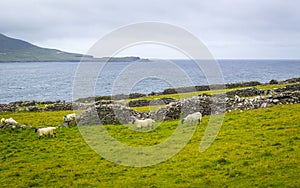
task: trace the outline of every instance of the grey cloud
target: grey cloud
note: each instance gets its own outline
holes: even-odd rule
[[[233,0],[215,0],[205,1],[191,0],[187,1],[173,0],[167,0],[163,1],[155,0],[151,1],[131,0],[124,1],[108,0],[99,0],[76,1],[66,0],[62,1],[58,0],[45,0],[41,1],[31,0],[24,1],[20,0],[6,0],[0,2],[0,32],[15,37],[25,39],[38,44],[43,44],[47,45],[47,42],[57,48],[61,46],[55,46],[55,41],[61,41],[57,45],[61,44],[65,41],[75,40],[82,41],[90,41],[95,40],[115,29],[128,24],[147,21],[154,21],[165,22],[183,27],[195,35],[210,47],[216,56],[222,57],[233,58],[238,56],[247,57],[263,56],[259,50],[268,50],[271,52],[266,53],[266,57],[284,57],[288,56],[300,58],[300,54],[296,49],[300,49],[300,33],[300,12],[297,10],[300,5],[300,1],[267,0],[261,1],[245,0],[241,1]],[[285,54],[278,54],[279,49],[291,49],[292,54],[282,50]]]

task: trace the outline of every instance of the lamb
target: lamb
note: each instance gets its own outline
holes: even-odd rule
[[[35,129],[35,133],[36,131],[39,135],[39,139],[40,138],[43,136],[51,136],[56,137],[56,133],[55,131],[56,127],[48,127],[44,128],[39,128]]]
[[[1,120],[2,125],[3,124],[15,126],[18,125],[18,122],[16,121],[12,118],[7,119],[3,118]]]
[[[195,112],[195,113],[187,115],[186,117],[181,120],[181,123],[184,124],[185,122],[191,125],[195,123],[196,121],[198,124],[201,123],[202,119],[202,114],[199,112]]]
[[[134,118],[133,123],[134,124],[135,124],[137,129],[140,129],[149,127],[153,128],[155,121],[153,119],[149,118],[142,120],[140,120],[136,118]]]

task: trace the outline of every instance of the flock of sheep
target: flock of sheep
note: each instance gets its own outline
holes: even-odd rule
[[[132,117],[133,119],[132,124],[134,124],[135,125],[137,129],[149,128],[153,128],[155,123],[154,119],[149,118],[145,119],[137,119],[136,117]],[[200,112],[196,112],[188,115],[180,121],[183,124],[196,125],[201,123],[202,118],[202,114]],[[56,137],[56,132],[57,127],[47,127],[45,128],[36,128],[34,131],[38,133],[39,137],[40,138],[44,136],[49,136]],[[1,125],[4,126],[9,126],[14,129],[18,126],[22,128],[23,125],[21,125],[16,121],[12,118],[7,118],[9,119],[2,118],[1,121]],[[64,123],[58,127],[65,126],[69,125],[70,122],[75,121],[76,117],[76,115],[77,114],[74,113],[66,115],[62,118],[64,119]]]
[[[187,124],[191,125],[200,124],[202,119],[202,114],[200,112],[196,112],[188,115],[184,118],[181,121],[182,124]],[[135,124],[135,125],[137,129],[148,128],[148,127],[153,128],[154,126],[155,121],[153,119],[149,118],[140,120],[133,116],[133,122],[131,123]]]

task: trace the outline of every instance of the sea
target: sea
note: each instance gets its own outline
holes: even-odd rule
[[[153,92],[160,92],[167,88],[173,88],[199,85],[231,83],[239,82],[258,81],[262,83],[267,83],[273,79],[281,81],[291,78],[300,77],[300,60],[228,60],[217,60],[213,62],[207,62],[203,63],[190,60],[158,60],[135,62],[29,62],[7,62],[0,63],[0,104],[5,104],[17,101],[73,101],[80,97],[99,96],[104,96],[118,94],[141,93],[147,94]]]

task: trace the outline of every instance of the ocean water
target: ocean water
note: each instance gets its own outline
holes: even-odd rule
[[[167,61],[145,62],[109,62],[105,64],[98,70],[89,69],[85,70],[85,75],[79,79],[85,80],[80,87],[82,89],[73,92],[74,85],[78,88],[78,82],[74,82],[78,77],[78,73],[83,72],[79,62],[41,62],[7,63],[0,63],[0,104],[23,100],[50,101],[60,100],[69,101],[73,100],[73,96],[83,96],[97,95],[126,94],[135,92],[142,93],[148,93],[162,91],[167,88],[197,85],[203,85],[221,81],[211,78],[207,79],[210,74],[213,77],[214,70],[209,74],[194,62],[190,60],[169,60]],[[224,83],[229,83],[251,81],[258,81],[264,83],[268,82],[272,79],[280,80],[284,80],[295,77],[300,77],[300,60],[217,60],[217,66],[220,70]],[[97,76],[96,82],[91,84],[87,84],[89,75],[94,71]],[[94,88],[86,88],[91,86]]]

